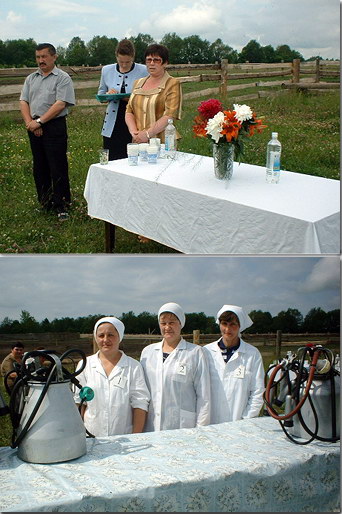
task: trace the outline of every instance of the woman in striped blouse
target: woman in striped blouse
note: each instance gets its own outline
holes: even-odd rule
[[[153,44],[148,46],[145,52],[145,61],[149,75],[146,77],[136,80],[126,110],[125,120],[132,137],[132,141],[137,143],[148,142],[151,137],[159,137],[163,143],[165,139],[164,130],[168,123],[168,119],[180,119],[181,115],[181,109],[182,95],[180,82],[169,75],[165,68],[169,60],[169,56],[168,49],[163,45],[157,44]],[[177,132],[177,138],[181,137]]]

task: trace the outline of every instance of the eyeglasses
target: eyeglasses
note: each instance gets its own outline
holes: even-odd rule
[[[162,59],[158,57],[154,57],[156,58],[146,58],[145,62],[147,63],[145,64],[150,64],[154,62],[157,63],[161,63],[162,61]]]

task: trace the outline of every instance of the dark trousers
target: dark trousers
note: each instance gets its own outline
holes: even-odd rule
[[[39,137],[28,131],[33,159],[33,174],[37,191],[38,200],[44,208],[56,210],[58,212],[64,211],[70,202],[70,189],[68,172],[67,149],[67,129],[65,117],[58,117],[42,125],[43,135]]]

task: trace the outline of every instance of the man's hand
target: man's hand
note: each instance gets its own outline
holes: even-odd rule
[[[34,132],[38,129],[42,127],[41,126],[36,120],[32,119],[26,126],[27,130],[32,131],[30,132]]]
[[[33,131],[34,135],[38,137],[42,136],[43,134],[43,130],[40,126],[39,128]]]

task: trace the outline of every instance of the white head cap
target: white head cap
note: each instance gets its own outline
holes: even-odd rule
[[[120,341],[121,342],[123,338],[124,334],[125,327],[124,325],[118,318],[114,317],[103,317],[97,321],[94,327],[94,331],[93,333],[96,340],[96,333],[98,328],[100,324],[107,323],[111,323],[116,329],[119,335]]]
[[[185,324],[185,315],[183,309],[176,303],[170,302],[165,304],[161,307],[160,308],[158,312],[158,322],[160,317],[161,313],[169,312],[173,313],[179,320],[181,324],[181,328],[183,328]]]
[[[225,312],[230,311],[234,313],[238,317],[240,325],[240,332],[251,326],[253,322],[249,316],[245,312],[241,307],[233,305],[223,305],[223,307],[218,311],[217,316],[216,323],[219,324],[219,317]]]

